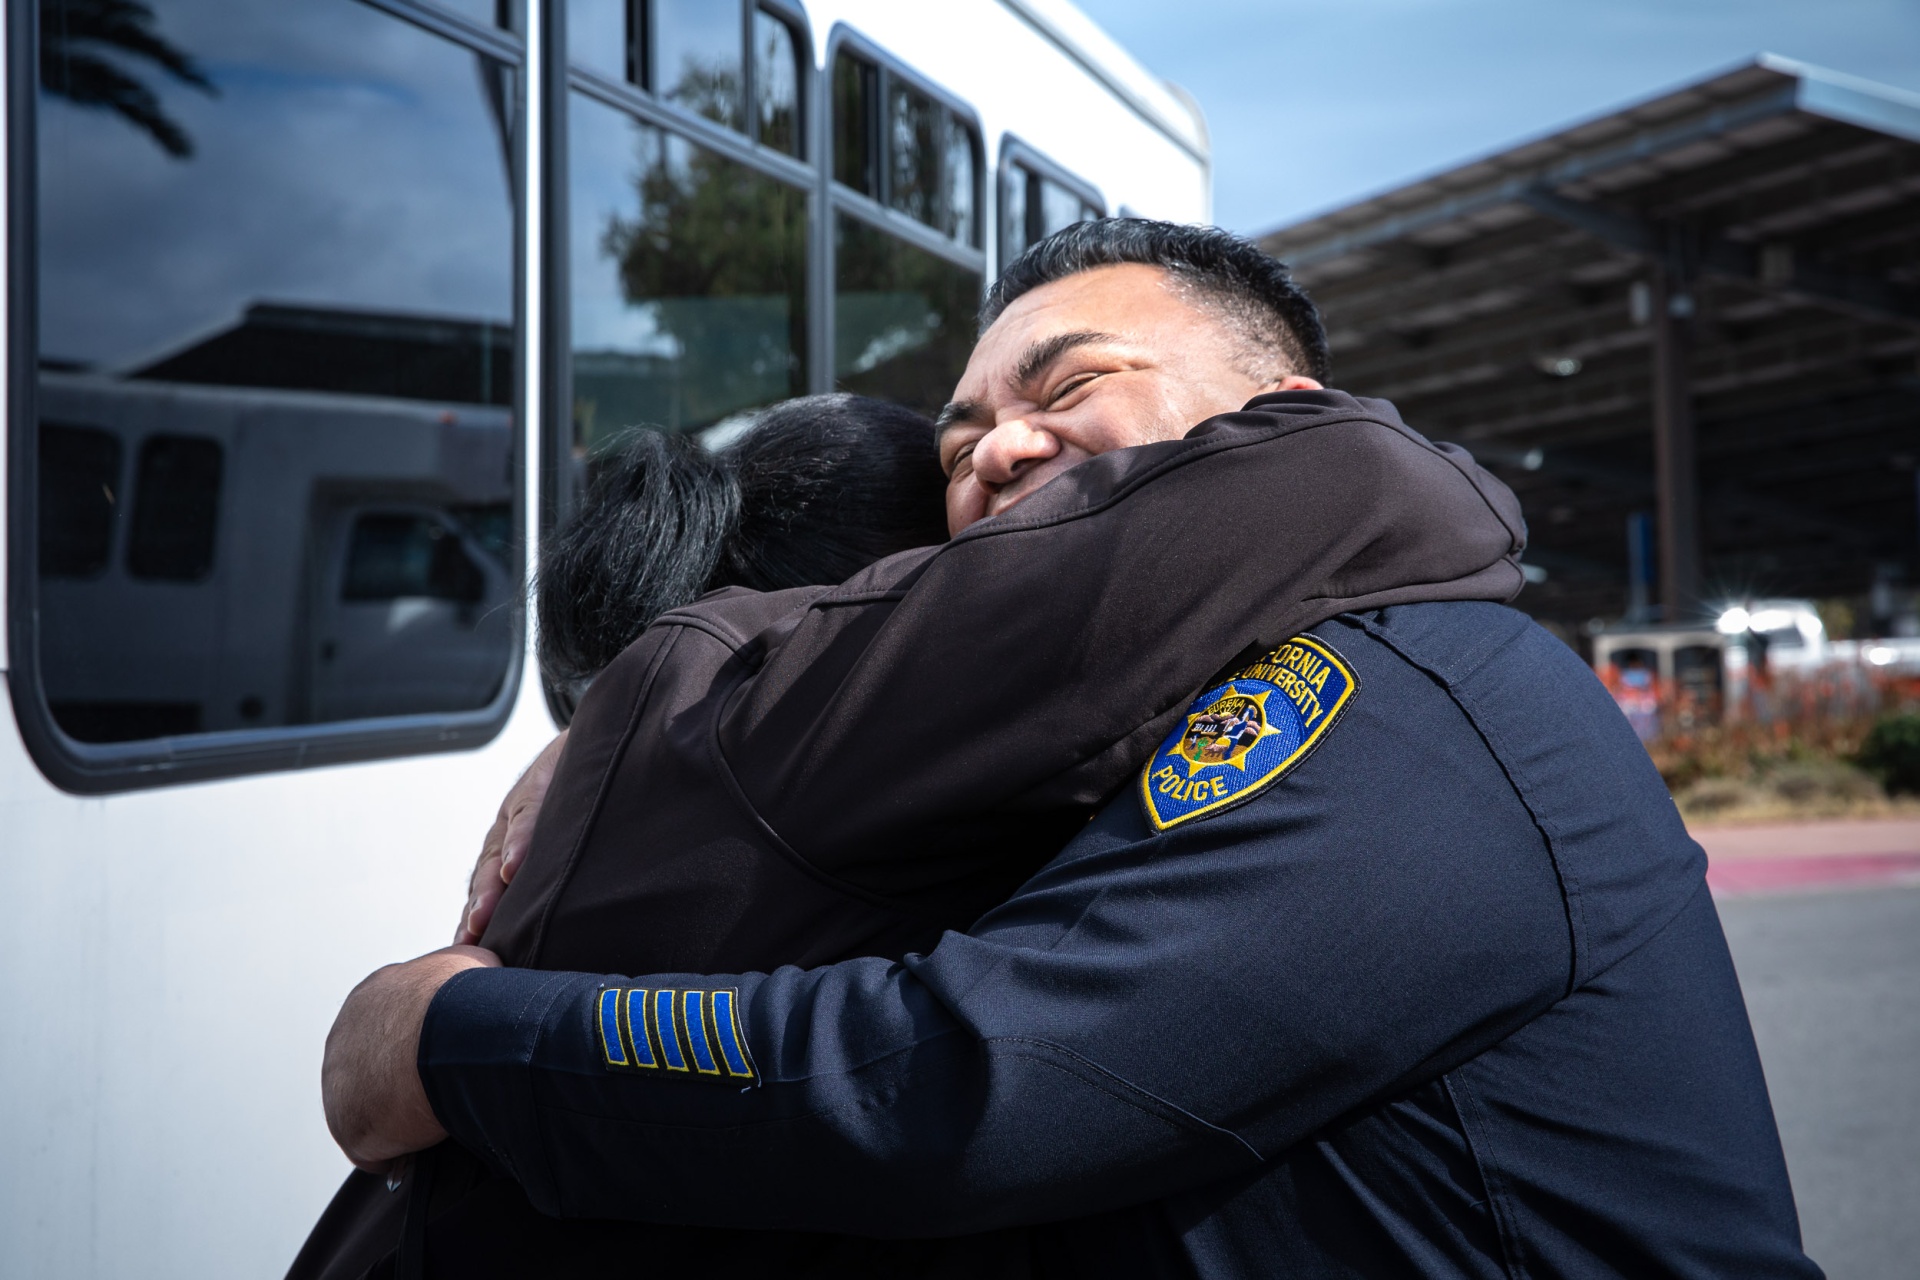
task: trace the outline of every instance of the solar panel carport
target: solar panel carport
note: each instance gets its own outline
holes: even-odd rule
[[[1264,236],[1261,243],[1293,266],[1328,318],[1336,386],[1393,400],[1418,430],[1464,443],[1519,491],[1531,528],[1532,583],[1518,602],[1539,617],[1572,625],[1629,612],[1629,521],[1652,515],[1651,605],[1671,621],[1696,616],[1704,600],[1737,595],[1889,598],[1872,585],[1916,580],[1916,459],[1920,448],[1920,97],[1766,56],[1747,66]]]

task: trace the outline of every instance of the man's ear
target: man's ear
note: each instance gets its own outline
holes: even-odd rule
[[[1318,390],[1325,389],[1322,383],[1312,378],[1300,375],[1289,375],[1281,379],[1264,385],[1256,394],[1269,394],[1277,392],[1300,390]]]

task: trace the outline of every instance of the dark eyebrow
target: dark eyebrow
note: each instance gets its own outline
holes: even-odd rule
[[[1092,331],[1076,331],[1056,335],[1036,342],[1027,348],[1018,362],[1010,379],[1010,385],[1017,389],[1024,388],[1064,354],[1079,347],[1101,342],[1116,341],[1115,334]]]
[[[947,403],[939,411],[934,420],[934,433],[936,441],[948,430],[956,426],[972,423],[984,423],[991,420],[991,409],[982,401],[957,401]]]

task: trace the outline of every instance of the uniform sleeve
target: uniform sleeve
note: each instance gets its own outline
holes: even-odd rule
[[[767,975],[627,978],[490,969],[459,974],[434,999],[422,1037],[420,1068],[436,1112],[454,1137],[497,1163],[549,1214],[737,1227],[783,1227],[885,1236],[947,1235],[1094,1213],[1190,1189],[1248,1169],[1358,1107],[1390,1098],[1487,1048],[1565,993],[1570,955],[1566,918],[1549,862],[1523,813],[1476,814],[1467,785],[1436,786],[1374,821],[1364,839],[1316,810],[1314,789],[1149,838],[1129,798],[1116,802],[1055,862],[967,935],[948,934],[930,954],[895,964],[872,959]],[[750,1076],[612,1068],[599,1017],[609,990],[684,1009],[687,993],[731,993]],[[1447,858],[1434,844],[1449,822],[1478,845],[1473,858]]]

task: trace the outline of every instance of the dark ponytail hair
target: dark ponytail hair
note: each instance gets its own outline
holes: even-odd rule
[[[945,541],[944,487],[929,419],[893,404],[843,393],[791,400],[763,411],[736,441],[714,453],[692,437],[635,429],[591,462],[587,498],[575,519],[547,540],[536,582],[540,664],[549,682],[565,689],[599,672],[659,615],[720,587],[734,585],[765,590],[841,582],[874,561],[903,550]]]

